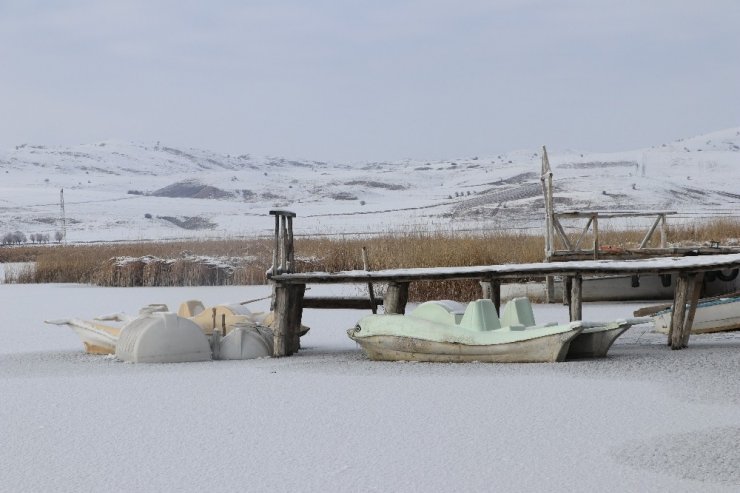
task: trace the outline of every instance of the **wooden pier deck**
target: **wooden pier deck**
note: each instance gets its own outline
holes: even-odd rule
[[[303,297],[307,284],[353,284],[384,283],[388,285],[383,301],[385,313],[404,313],[408,297],[408,287],[411,282],[422,281],[476,279],[482,282],[484,296],[491,298],[499,309],[501,283],[523,277],[563,276],[570,289],[567,299],[571,320],[580,320],[582,315],[582,280],[584,276],[661,274],[678,275],[672,307],[689,305],[689,310],[674,310],[667,342],[673,350],[687,347],[704,272],[740,268],[740,254],[735,254],[667,257],[633,260],[594,260],[460,267],[420,268],[367,271],[280,273],[271,276],[271,280],[275,285],[275,306],[278,324],[275,328],[275,356],[287,356],[298,350],[298,332],[304,307],[319,305],[324,308],[347,307],[348,301],[338,298],[334,307],[330,299],[323,299],[320,304]],[[365,303],[368,309],[379,302],[368,299]],[[353,307],[363,307],[363,302],[355,300]]]

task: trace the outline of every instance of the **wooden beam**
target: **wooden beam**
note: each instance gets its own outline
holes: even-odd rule
[[[642,241],[638,248],[639,249],[641,249],[645,248],[648,244],[653,234],[661,220],[662,215],[658,215],[658,216],[645,236]]]
[[[371,302],[367,297],[303,297],[303,307],[315,309],[355,309],[372,310],[375,314],[377,311],[377,306],[383,304],[383,299],[374,298]]]
[[[579,274],[573,277],[572,284],[570,308],[570,320],[573,321],[582,320],[582,278]]]
[[[665,213],[660,215],[661,219],[660,244],[660,248],[665,248],[667,240],[667,235],[668,231],[667,230],[666,217]]]
[[[689,299],[689,305],[682,329],[682,347],[688,347],[688,343],[692,328],[703,282],[704,272],[690,275],[691,281],[691,293]]]
[[[300,284],[288,285],[279,283],[275,285],[276,310],[276,323],[273,330],[274,334],[274,343],[273,356],[278,357],[287,356],[297,351],[299,342],[299,332],[301,324],[303,303],[303,297],[305,290],[305,284]]]
[[[384,312],[387,314],[404,314],[406,305],[408,301],[408,294],[409,282],[390,282],[386,290],[384,301]]]
[[[554,218],[554,224],[555,228],[564,244],[567,249],[572,251],[573,249],[572,245],[565,232],[561,224],[557,218]]]
[[[590,228],[591,224],[593,220],[593,216],[588,218],[588,220],[579,237],[574,246],[574,250],[578,250],[580,246],[583,239],[584,239],[586,234]]]

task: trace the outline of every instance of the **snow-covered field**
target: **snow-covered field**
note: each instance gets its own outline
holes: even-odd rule
[[[297,234],[362,234],[404,230],[493,230],[518,228],[541,231],[544,212],[540,178],[541,147],[512,151],[493,156],[462,156],[434,161],[406,160],[391,162],[338,163],[243,155],[235,156],[202,149],[177,149],[158,144],[113,141],[65,147],[23,145],[0,151],[0,237],[17,230],[27,235],[48,235],[52,241],[60,228],[60,189],[64,189],[67,235],[69,242],[224,237],[272,233],[272,223],[267,214],[272,208],[287,208],[299,213],[294,226]],[[668,210],[680,213],[670,218],[671,224],[696,218],[717,217],[740,217],[740,196],[737,185],[740,179],[740,126],[642,149],[610,153],[548,148],[555,181],[555,205],[558,210]],[[651,219],[601,224],[601,228],[650,225]],[[565,227],[577,232],[584,226],[566,221]]]
[[[303,322],[312,327],[298,356],[280,359],[159,365],[128,365],[106,357],[85,355],[76,336],[66,328],[44,325],[41,320],[135,310],[149,302],[167,302],[173,309],[183,299],[200,298],[207,304],[256,298],[269,294],[267,286],[198,288],[101,288],[78,285],[0,285],[0,304],[3,308],[0,351],[0,489],[4,491],[629,491],[737,491],[740,486],[740,380],[740,335],[694,336],[688,350],[672,351],[646,325],[634,327],[618,340],[607,359],[549,364],[424,364],[371,362],[344,333],[364,312],[305,310]],[[609,319],[630,316],[637,304],[585,304],[585,319]],[[537,320],[566,320],[565,306],[535,306]],[[265,309],[267,301],[255,304],[254,309]]]

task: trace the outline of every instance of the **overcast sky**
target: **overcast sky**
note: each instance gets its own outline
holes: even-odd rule
[[[160,141],[170,145],[208,148],[226,153],[248,153],[331,160],[430,159],[484,155],[541,145],[589,150],[626,150],[740,125],[740,0],[669,1],[401,0],[200,1],[0,0],[0,146],[6,148],[22,143],[75,144],[108,140]]]

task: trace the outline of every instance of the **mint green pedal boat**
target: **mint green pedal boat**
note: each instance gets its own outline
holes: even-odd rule
[[[492,301],[485,299],[472,302],[467,306],[450,300],[424,302],[408,315],[370,315],[360,320],[356,327],[347,331],[349,337],[359,343],[370,359],[390,361],[458,362],[556,362],[565,360],[574,341],[585,331],[589,334],[578,346],[577,356],[605,354],[614,339],[631,325],[628,321],[619,321],[608,324],[599,324],[579,321],[560,324],[536,325],[530,302],[525,298],[516,298],[506,304],[500,321]],[[607,331],[613,336],[618,329],[620,334],[605,339],[601,333]]]

